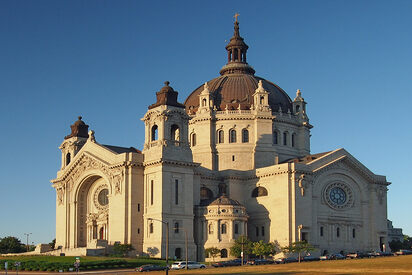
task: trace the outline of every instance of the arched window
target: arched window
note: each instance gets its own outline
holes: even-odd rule
[[[224,132],[223,130],[219,130],[217,135],[217,139],[218,143],[224,143]]]
[[[336,235],[339,239],[340,235],[340,228],[338,227],[336,231]]]
[[[221,225],[221,234],[226,234],[227,232],[227,226],[225,223]]]
[[[238,234],[239,232],[239,226],[236,222],[235,224],[234,231],[235,234]]]
[[[295,147],[295,144],[296,134],[292,134],[291,145],[293,147]]]
[[[232,129],[229,131],[229,143],[236,143],[236,130]]]
[[[180,259],[181,257],[181,248],[176,248],[175,251],[175,255],[176,259]]]
[[[71,155],[72,154],[68,153],[66,155],[66,165],[68,165],[70,163],[71,159]]]
[[[296,105],[296,112],[299,112],[300,108],[300,105]]]
[[[227,253],[227,249],[222,249],[221,252],[221,258],[227,258],[228,254]]]
[[[324,229],[322,225],[320,228],[320,235],[322,238],[324,234],[324,230],[322,229]]]
[[[197,134],[193,133],[191,135],[191,146],[195,146],[196,144],[196,135]]]
[[[200,199],[203,200],[209,200],[213,198],[213,193],[210,189],[205,187],[201,187],[200,190]]]
[[[252,193],[252,197],[256,197],[267,196],[268,194],[267,189],[263,187],[260,186],[253,189]]]
[[[202,106],[205,107],[207,102],[206,98],[205,100],[204,98],[202,101]]]
[[[157,125],[153,125],[151,131],[151,141],[154,141],[158,139],[158,127]]]
[[[242,132],[242,143],[248,143],[249,141],[249,133],[247,129],[243,129]]]
[[[355,238],[356,236],[356,231],[354,227],[352,230],[352,237]]]
[[[263,105],[264,103],[264,96],[261,96],[260,99],[260,104]]]
[[[180,223],[176,222],[174,224],[174,233],[177,233],[175,234],[179,233],[179,224]]]
[[[209,224],[208,227],[208,232],[209,234],[213,234],[213,224]]]
[[[173,124],[171,127],[171,140],[174,141],[180,141],[179,128],[176,124]]]
[[[154,232],[154,228],[152,227],[154,227],[152,222],[151,224],[150,222],[149,227],[149,232],[152,233]]]
[[[279,138],[278,133],[279,132],[275,131],[273,133],[273,144],[279,144]]]
[[[283,145],[286,145],[284,146],[288,145],[288,134],[289,133],[285,132],[283,134]]]

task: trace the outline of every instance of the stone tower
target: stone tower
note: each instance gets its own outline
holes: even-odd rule
[[[165,86],[160,91],[156,93],[157,99],[156,103],[150,106],[143,119],[145,123],[144,168],[144,191],[145,195],[144,202],[145,206],[144,211],[145,233],[144,251],[154,255],[166,256],[167,225],[169,237],[169,256],[183,257],[185,244],[185,230],[188,236],[189,257],[193,259],[196,254],[193,238],[193,168],[196,166],[193,161],[188,139],[188,125],[189,117],[186,113],[183,105],[177,102],[178,93],[169,86],[169,82],[165,82]]]

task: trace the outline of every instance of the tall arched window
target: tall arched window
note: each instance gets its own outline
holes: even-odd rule
[[[153,227],[153,223],[150,223],[149,226],[149,232],[152,233],[153,233],[154,229]]]
[[[195,146],[196,144],[196,135],[197,134],[193,133],[191,135],[191,146]]]
[[[153,125],[151,131],[151,141],[154,141],[158,139],[158,127],[157,125]]]
[[[229,143],[236,143],[236,130],[232,129],[229,131]]]
[[[221,234],[226,234],[227,232],[227,226],[225,223],[221,225]]]
[[[286,145],[284,146],[288,145],[288,134],[289,133],[285,132],[283,134],[283,145]]]
[[[336,230],[336,235],[339,239],[340,235],[340,230],[339,226]]]
[[[247,129],[243,129],[242,132],[242,143],[248,143],[249,141],[249,133]]]
[[[171,137],[172,141],[180,141],[180,138],[179,129],[178,125],[174,124],[171,127]]]
[[[213,224],[209,224],[208,227],[208,232],[209,234],[213,234]]]
[[[279,138],[278,133],[279,132],[275,131],[273,133],[273,144],[279,144]]]
[[[218,143],[224,143],[224,132],[223,130],[219,130],[217,135],[217,139]]]
[[[68,153],[66,155],[66,165],[68,165],[70,163],[71,159],[71,155],[72,154]]]
[[[293,133],[291,137],[291,146],[294,147],[295,147],[295,144],[296,134]]]
[[[255,188],[254,188],[252,192],[252,197],[256,197],[267,196],[268,194],[268,192],[266,188],[260,186]]]
[[[227,250],[228,249],[222,249],[221,252],[221,258],[227,258],[228,257]]]

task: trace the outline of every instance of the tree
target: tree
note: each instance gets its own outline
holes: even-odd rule
[[[134,250],[135,250],[131,244],[123,244],[116,242],[113,247],[112,250],[112,255],[115,256],[122,257],[126,257],[128,254],[130,252]]]
[[[261,240],[258,242],[253,242],[252,249],[252,253],[259,257],[260,259],[263,256],[268,257],[266,256],[275,255],[279,250],[279,245],[277,241],[273,242],[266,243]]]
[[[3,254],[10,253],[20,253],[26,251],[25,247],[18,238],[10,236],[4,238],[0,238],[0,253],[5,253]]]
[[[214,262],[214,258],[220,253],[220,250],[216,247],[210,247],[205,249],[205,255],[207,255],[211,257],[212,257],[212,261]]]
[[[230,249],[230,255],[237,257],[241,257],[242,247],[242,243],[243,245],[243,249],[244,255],[252,254],[252,242],[245,236],[240,236],[235,242],[231,248]]]
[[[55,247],[56,241],[55,237],[49,244],[52,249],[56,248]]]
[[[288,246],[283,247],[282,250],[283,252],[287,254],[292,253],[298,253],[298,260],[300,264],[301,258],[301,254],[303,253],[307,253],[316,250],[313,246],[305,241],[299,241],[297,242],[293,242]]]

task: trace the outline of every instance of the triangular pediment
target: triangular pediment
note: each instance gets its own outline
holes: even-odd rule
[[[330,152],[306,164],[310,170],[314,173],[319,173],[325,171],[325,170],[334,168],[339,166],[353,169],[363,177],[364,177],[370,182],[389,185],[390,183],[386,181],[386,177],[384,176],[376,175],[348,152],[345,149],[341,148]]]

